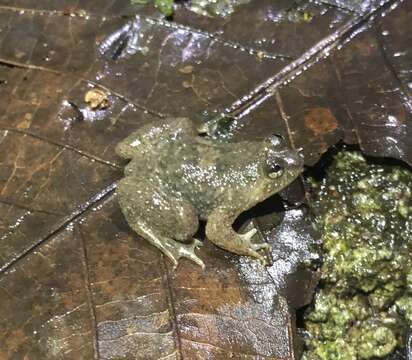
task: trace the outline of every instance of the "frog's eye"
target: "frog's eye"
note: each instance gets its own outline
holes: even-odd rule
[[[278,164],[275,163],[270,165],[269,170],[268,176],[273,179],[277,178],[282,175],[283,171],[283,168]]]

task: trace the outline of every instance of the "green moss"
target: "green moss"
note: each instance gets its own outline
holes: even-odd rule
[[[169,16],[173,14],[173,0],[155,0],[155,7],[157,7],[161,12],[167,16]]]
[[[374,321],[374,319],[370,319],[351,330],[351,336],[354,340],[353,342],[359,359],[369,359],[372,357],[382,357],[389,354],[394,351],[397,345],[397,341],[395,332],[383,324],[382,321]]]
[[[287,12],[287,19],[288,17],[289,21],[296,22],[309,22],[313,19],[313,15],[314,16],[312,12],[299,9],[292,9]]]
[[[317,347],[312,351],[304,354],[301,360],[327,359],[342,360],[352,360],[356,359],[356,353],[353,347],[344,340],[340,338],[333,341],[326,341],[319,343]]]
[[[159,11],[163,13],[165,16],[169,16],[173,14],[173,6],[174,0],[131,0],[132,5],[133,4],[142,5],[149,3],[153,3],[155,7],[159,9]]]
[[[404,333],[412,324],[412,262],[410,255],[412,248],[412,174],[404,168],[369,163],[359,152],[341,152],[330,167],[324,180],[319,183],[309,178],[314,195],[311,204],[315,226],[321,232],[324,250],[324,262],[322,266],[321,290],[316,294],[312,308],[305,316],[308,333],[306,360],[361,359],[381,358],[404,346]]]

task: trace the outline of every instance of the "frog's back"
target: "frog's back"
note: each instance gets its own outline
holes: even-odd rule
[[[207,217],[208,212],[222,202],[229,202],[236,198],[240,199],[250,187],[251,183],[255,182],[258,176],[258,160],[262,144],[252,142],[221,144],[216,144],[210,141],[206,141],[202,138],[195,138],[182,144],[175,143],[168,148],[167,155],[158,158],[157,171],[164,176],[170,191],[175,191],[185,196],[199,211],[203,217]]]
[[[146,177],[151,174],[154,175],[164,177],[164,173],[170,171],[172,167],[176,164],[184,153],[188,152],[193,147],[194,137],[191,132],[181,131],[180,127],[175,131],[173,127],[170,131],[159,131],[158,128],[149,128],[149,130],[139,129],[135,135],[130,136],[130,140],[126,139],[123,143],[127,145],[123,147],[129,150],[131,144],[139,144],[133,150],[133,156],[129,156],[131,159],[130,163],[125,167],[125,176],[142,176]],[[188,120],[184,118],[181,120]]]

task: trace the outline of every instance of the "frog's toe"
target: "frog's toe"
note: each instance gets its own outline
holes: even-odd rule
[[[172,254],[168,253],[165,252],[165,253],[171,261],[172,263],[173,272],[174,271],[177,269],[179,263],[177,258],[175,258]]]
[[[201,267],[203,271],[205,269],[205,265],[203,261],[196,255],[193,253],[189,256],[184,256],[187,258],[191,260]]]
[[[251,243],[249,244],[248,245],[248,255],[253,257],[257,259],[264,265],[269,265],[270,263],[268,256],[267,258],[268,253],[271,253],[272,249],[271,245],[267,243]],[[263,250],[266,252],[266,255],[262,255],[259,251],[260,251]]]
[[[181,257],[185,257],[191,260],[200,266],[203,270],[205,269],[205,265],[203,261],[195,254],[195,249],[200,248],[203,244],[200,240],[196,239],[192,239],[194,240],[189,244],[182,244],[180,250]]]
[[[198,249],[199,248],[203,245],[203,242],[195,238],[194,238],[192,243],[190,244],[193,244],[193,247]]]
[[[239,235],[243,241],[249,242],[257,232],[257,229],[255,228],[253,228],[247,232],[243,234],[239,234]]]
[[[258,243],[254,244],[251,244],[252,249],[255,250],[267,250],[268,252],[272,252],[272,246],[270,244],[266,243]]]
[[[192,261],[198,265],[204,270],[205,266],[204,262],[195,254],[195,249],[199,248],[203,243],[197,239],[193,239],[192,243],[187,244],[181,243],[175,243],[173,249],[169,249],[169,250],[166,254],[171,260],[173,264],[174,271],[178,265],[178,260],[183,257],[184,257]]]
[[[268,264],[267,263],[267,260],[265,256],[261,254],[257,251],[252,249],[250,249],[248,255],[257,259],[264,265]]]
[[[265,265],[271,266],[273,264],[272,259],[270,254],[272,253],[272,247],[270,244],[266,243],[259,243],[257,244],[252,244],[251,246],[254,251],[264,250],[266,252],[266,256],[262,256],[259,254],[260,256],[257,258]]]

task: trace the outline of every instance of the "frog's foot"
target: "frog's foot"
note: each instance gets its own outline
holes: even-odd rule
[[[166,246],[164,247],[163,252],[172,261],[173,265],[173,270],[177,269],[179,259],[183,257],[191,260],[200,266],[204,271],[205,267],[204,263],[195,253],[195,249],[202,246],[202,242],[197,239],[193,239],[191,243],[186,244],[172,240],[174,242],[169,242],[165,243]]]
[[[271,245],[267,243],[252,243],[251,240],[256,233],[257,233],[257,229],[253,228],[244,234],[239,234],[241,241],[241,246],[249,256],[255,257],[259,260],[264,264],[268,264],[267,257],[258,252],[261,250],[265,250],[265,252],[271,253],[272,249]]]
[[[235,232],[232,226],[238,214],[224,208],[215,210],[208,218],[208,221],[206,225],[206,235],[211,242],[224,249],[240,255],[247,255],[259,259],[263,264],[270,265],[271,262],[269,254],[273,250],[270,244],[263,242],[252,242],[252,238],[257,234],[257,229],[253,228],[245,233],[241,234]],[[260,250],[266,250],[262,254]]]
[[[272,246],[266,243],[259,243],[255,244],[250,244],[251,253],[249,255],[254,257],[258,259],[264,265],[269,265],[273,264],[271,258],[268,258],[267,255],[262,255],[257,251],[262,250],[266,250],[264,251],[271,255],[272,250]]]

